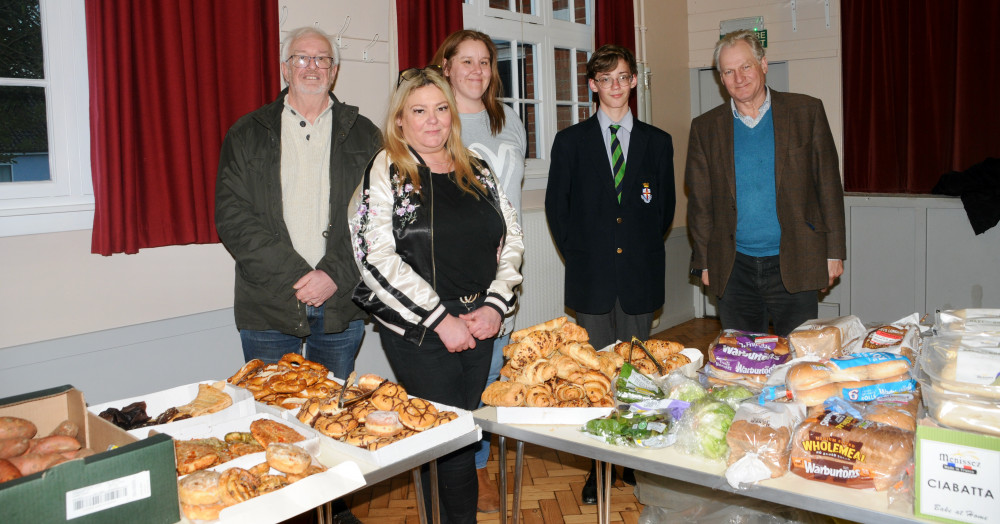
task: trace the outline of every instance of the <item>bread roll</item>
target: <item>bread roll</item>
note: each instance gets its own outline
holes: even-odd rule
[[[912,390],[915,385],[907,373],[878,380],[835,382],[809,389],[790,388],[794,399],[800,401],[807,406],[812,406],[823,404],[828,398],[836,397],[851,401],[866,401],[897,392]]]

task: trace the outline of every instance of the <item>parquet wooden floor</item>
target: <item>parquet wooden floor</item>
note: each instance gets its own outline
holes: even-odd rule
[[[521,518],[525,524],[587,524],[596,522],[596,506],[581,504],[580,493],[590,467],[590,459],[542,447],[526,444],[522,485]],[[366,524],[415,524],[419,522],[415,497],[410,473],[406,473],[354,493],[347,498],[347,504],[358,518]],[[717,319],[695,319],[657,333],[653,337],[681,342],[686,346],[704,350],[719,332],[720,325]],[[643,508],[633,494],[633,488],[618,480],[613,488],[610,512],[612,522],[635,524]],[[513,496],[514,442],[508,441],[508,484],[507,507],[511,509]],[[497,441],[494,437],[487,469],[496,482],[499,469]],[[477,520],[481,523],[500,522],[499,513],[478,513]]]

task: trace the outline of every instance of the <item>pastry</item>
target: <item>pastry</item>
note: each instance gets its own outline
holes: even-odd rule
[[[212,466],[219,462],[220,457],[217,451],[212,447],[205,444],[188,441],[174,441],[175,450],[176,466],[178,475],[186,475]]]
[[[303,473],[297,474],[290,474],[286,475],[287,480],[291,483],[297,482],[298,481],[309,476],[326,471],[326,468],[317,464],[311,464]]]
[[[525,400],[525,404],[529,407],[549,407],[555,404],[555,399],[552,394],[552,388],[547,384],[539,384],[530,387],[527,392]]]
[[[366,391],[372,391],[381,385],[386,380],[382,377],[374,374],[364,374],[358,380],[358,387]]]
[[[430,428],[437,420],[437,416],[438,410],[434,405],[424,399],[416,398],[411,398],[399,411],[399,421],[406,427],[413,430],[420,431]]]
[[[314,422],[314,428],[325,435],[335,439],[340,439],[359,426],[359,420],[350,412],[345,411],[335,416],[321,416]]]
[[[390,437],[396,435],[403,429],[403,425],[400,420],[400,414],[394,411],[373,411],[367,415],[365,425],[369,433],[382,437]]]
[[[541,330],[550,331],[560,329],[567,321],[567,316],[562,316],[530,327],[514,331],[511,335],[511,341],[517,343],[531,332]]]
[[[499,381],[489,384],[481,395],[481,399],[484,404],[495,406],[510,407],[521,406],[524,401],[526,393],[526,387],[522,384],[512,381]]]
[[[584,374],[584,382],[583,387],[587,398],[590,402],[594,402],[606,396],[610,390],[611,382],[609,378],[599,371],[590,370]]]
[[[366,447],[377,440],[381,437],[368,431],[365,427],[361,426],[354,429],[345,436],[345,442],[352,445],[360,447]]]
[[[223,502],[219,501],[215,503],[202,505],[193,505],[180,503],[180,508],[186,518],[190,520],[218,520],[220,511],[228,506]]]
[[[270,443],[274,442],[293,443],[305,440],[305,437],[290,427],[273,420],[267,419],[259,419],[253,421],[250,425],[251,432],[257,441],[266,448]]]
[[[273,468],[285,474],[296,474],[304,472],[308,467],[312,461],[311,455],[301,448],[292,444],[278,443],[271,443],[266,450],[266,459],[268,464]]]
[[[178,498],[181,503],[192,505],[200,505],[218,503],[220,500],[221,494],[219,481],[221,476],[218,472],[209,470],[198,471],[186,476],[178,481]]]
[[[277,475],[263,474],[258,477],[259,481],[258,486],[258,493],[261,495],[280,489],[290,484],[289,479],[284,475]]]
[[[351,414],[357,419],[359,423],[365,423],[369,414],[379,410],[368,401],[360,401],[352,406],[350,409]]]
[[[527,386],[531,386],[543,383],[551,379],[555,376],[557,371],[555,367],[549,363],[549,359],[539,358],[521,369],[519,373],[514,378],[515,382],[519,382]]]
[[[232,376],[226,381],[235,385],[242,385],[240,384],[257,373],[266,365],[261,359],[252,359],[242,367]]]
[[[223,472],[219,478],[219,483],[221,495],[221,501],[228,506],[240,503],[255,497],[259,494],[257,489],[258,483],[258,479],[247,470],[240,468],[230,468]]]
[[[407,393],[403,387],[397,384],[389,382],[383,385],[373,393],[370,400],[373,405],[380,410],[389,411],[396,411],[408,398]]]
[[[199,391],[195,399],[189,403],[176,408],[179,414],[185,414],[194,417],[217,412],[232,405],[232,398],[222,390],[224,384],[220,382],[217,385],[199,384]]]
[[[438,413],[438,417],[433,426],[436,427],[449,422],[458,418],[458,413],[451,411],[444,411]]]

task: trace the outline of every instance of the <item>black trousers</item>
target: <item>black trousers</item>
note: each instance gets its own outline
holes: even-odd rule
[[[485,387],[491,361],[494,339],[477,340],[475,348],[456,353],[449,353],[441,341],[430,332],[419,347],[386,329],[380,329],[380,335],[382,346],[397,379],[410,395],[469,410],[478,408],[481,395]],[[474,455],[478,443],[464,447],[438,459],[438,481],[442,523],[476,523],[478,487]],[[444,302],[446,309],[453,314],[474,310],[478,305]],[[429,474],[425,466],[423,473],[424,496],[428,515],[430,511],[430,487]]]
[[[624,312],[618,300],[616,300],[614,307],[610,312],[602,314],[588,314],[577,312],[577,323],[582,327],[587,330],[591,344],[596,350],[600,350],[618,340],[629,342],[633,335],[644,341],[649,338],[653,316],[653,312],[634,315]]]
[[[774,333],[785,338],[793,329],[808,320],[818,317],[818,295],[817,290],[789,293],[782,282],[778,256],[754,257],[737,252],[733,269],[722,297],[717,301],[722,328],[762,333],[767,333],[769,317],[774,326]]]

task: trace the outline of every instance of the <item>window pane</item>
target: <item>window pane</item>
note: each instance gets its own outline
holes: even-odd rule
[[[517,12],[524,14],[535,14],[534,7],[534,0],[517,0]]]
[[[519,64],[521,70],[522,84],[522,98],[533,99],[537,98],[536,93],[536,68],[534,56],[535,56],[535,45],[531,44],[519,44],[520,57]]]
[[[557,127],[557,131],[565,129],[573,124],[573,107],[568,105],[560,105],[556,107]]]
[[[574,22],[581,24],[587,24],[588,22],[587,16],[589,0],[574,0]]]
[[[48,144],[45,95],[44,87],[12,86],[0,86],[0,115],[3,115],[3,125],[0,125],[0,164],[12,164],[12,181],[30,181],[49,180]]]
[[[517,44],[518,55],[516,65],[516,71],[512,70],[511,42],[505,41],[495,41],[498,51],[498,68],[500,72],[500,78],[503,84],[503,90],[504,96],[522,99],[534,99],[536,90],[536,67],[534,63],[535,44]],[[515,80],[517,84],[517,91],[513,89]]]
[[[552,0],[553,19],[559,20],[570,21],[570,0]]]
[[[44,79],[42,37],[41,30],[39,4],[38,0],[3,0],[0,4],[0,77],[15,78]]]
[[[580,106],[578,109],[578,122],[582,122],[589,118],[590,118],[591,114],[590,107]]]
[[[590,101],[591,93],[587,79],[587,69],[588,53],[585,51],[577,51],[577,79],[578,101],[583,102]]]
[[[572,71],[570,59],[571,53],[568,49],[555,48],[554,53],[554,62],[556,95],[556,99],[562,101],[573,101],[573,84],[571,76]]]
[[[509,0],[489,0],[489,7],[493,8],[506,10],[510,10],[510,4]]]
[[[537,125],[537,104],[521,104],[520,117],[526,128],[527,142],[527,147],[526,158],[538,158],[538,150],[539,152],[538,142],[540,138]]]

